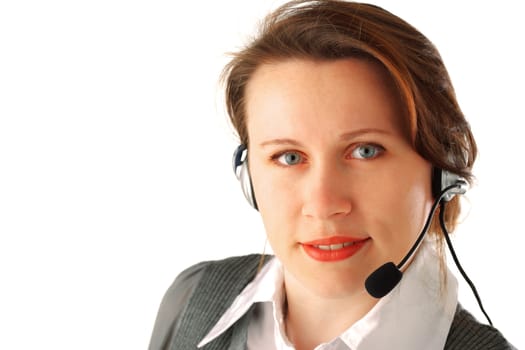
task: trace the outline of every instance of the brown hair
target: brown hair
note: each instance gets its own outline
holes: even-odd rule
[[[261,26],[259,35],[242,50],[235,54],[223,73],[226,89],[226,106],[231,121],[238,134],[241,143],[249,145],[246,123],[245,100],[246,86],[256,69],[263,64],[289,59],[330,60],[349,58],[371,59],[380,62],[387,70],[395,82],[406,108],[413,148],[424,158],[437,167],[456,173],[470,181],[473,177],[471,171],[477,152],[476,144],[468,123],[459,107],[450,78],[438,51],[430,41],[415,28],[400,18],[375,5],[335,0],[294,0],[282,6],[268,16]],[[457,195],[447,206],[445,218],[449,229],[454,230],[460,209]],[[437,235],[437,214],[430,230]]]

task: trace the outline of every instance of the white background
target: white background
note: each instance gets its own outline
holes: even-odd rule
[[[231,169],[231,155],[237,142],[226,120],[218,78],[229,52],[238,49],[256,29],[256,21],[280,2],[231,0],[191,2],[130,0],[58,1],[1,1],[0,5],[0,349],[146,349],[161,296],[181,269],[200,260],[263,251],[264,234],[258,214],[246,204]],[[478,139],[480,152],[476,169],[477,185],[467,194],[469,212],[455,239],[456,248],[465,269],[476,284],[494,324],[519,348],[525,346],[522,322],[524,315],[523,258],[524,226],[522,222],[524,189],[522,180],[524,97],[523,38],[524,28],[519,2],[399,1],[376,1],[416,26],[438,46],[449,69],[460,103]],[[460,284],[462,303],[483,321],[467,284]]]

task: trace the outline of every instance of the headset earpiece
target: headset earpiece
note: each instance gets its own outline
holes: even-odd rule
[[[235,174],[241,185],[242,190],[245,197],[249,203],[254,209],[258,210],[257,202],[256,202],[248,167],[248,151],[246,145],[242,144],[237,147],[234,153],[233,158],[233,169]]]
[[[467,181],[459,175],[455,174],[441,168],[433,167],[432,174],[432,193],[434,198],[439,197],[444,190],[449,187],[452,186],[443,197],[443,201],[447,202],[451,200],[456,194],[464,194],[467,189]]]

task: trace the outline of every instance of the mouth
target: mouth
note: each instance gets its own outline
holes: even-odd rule
[[[309,257],[317,261],[324,262],[331,262],[343,260],[350,258],[362,249],[367,244],[370,239],[369,237],[364,239],[357,239],[346,237],[332,237],[332,238],[302,243],[301,244],[304,251]]]
[[[346,242],[337,244],[321,245],[313,245],[313,247],[318,248],[318,249],[328,251],[337,250],[354,245],[359,243],[359,241],[354,241],[352,242]]]

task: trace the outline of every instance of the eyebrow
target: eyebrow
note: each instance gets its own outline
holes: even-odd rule
[[[349,132],[345,132],[338,137],[342,141],[350,140],[359,136],[369,134],[380,134],[387,135],[391,132],[381,129],[375,128],[365,128],[361,129],[355,130]],[[298,147],[303,145],[298,141],[293,139],[287,138],[276,138],[278,139],[273,139],[259,143],[261,147],[264,147],[274,145],[280,146],[285,145],[294,146]]]
[[[360,129],[348,132],[341,134],[339,138],[342,140],[349,140],[355,138],[355,137],[367,134],[378,134],[387,135],[391,134],[391,132],[383,129],[375,128],[362,128],[364,129]]]
[[[264,147],[272,145],[286,145],[297,146],[301,146],[303,145],[299,142],[293,139],[285,138],[277,138],[279,139],[274,139],[262,142],[259,146]]]

